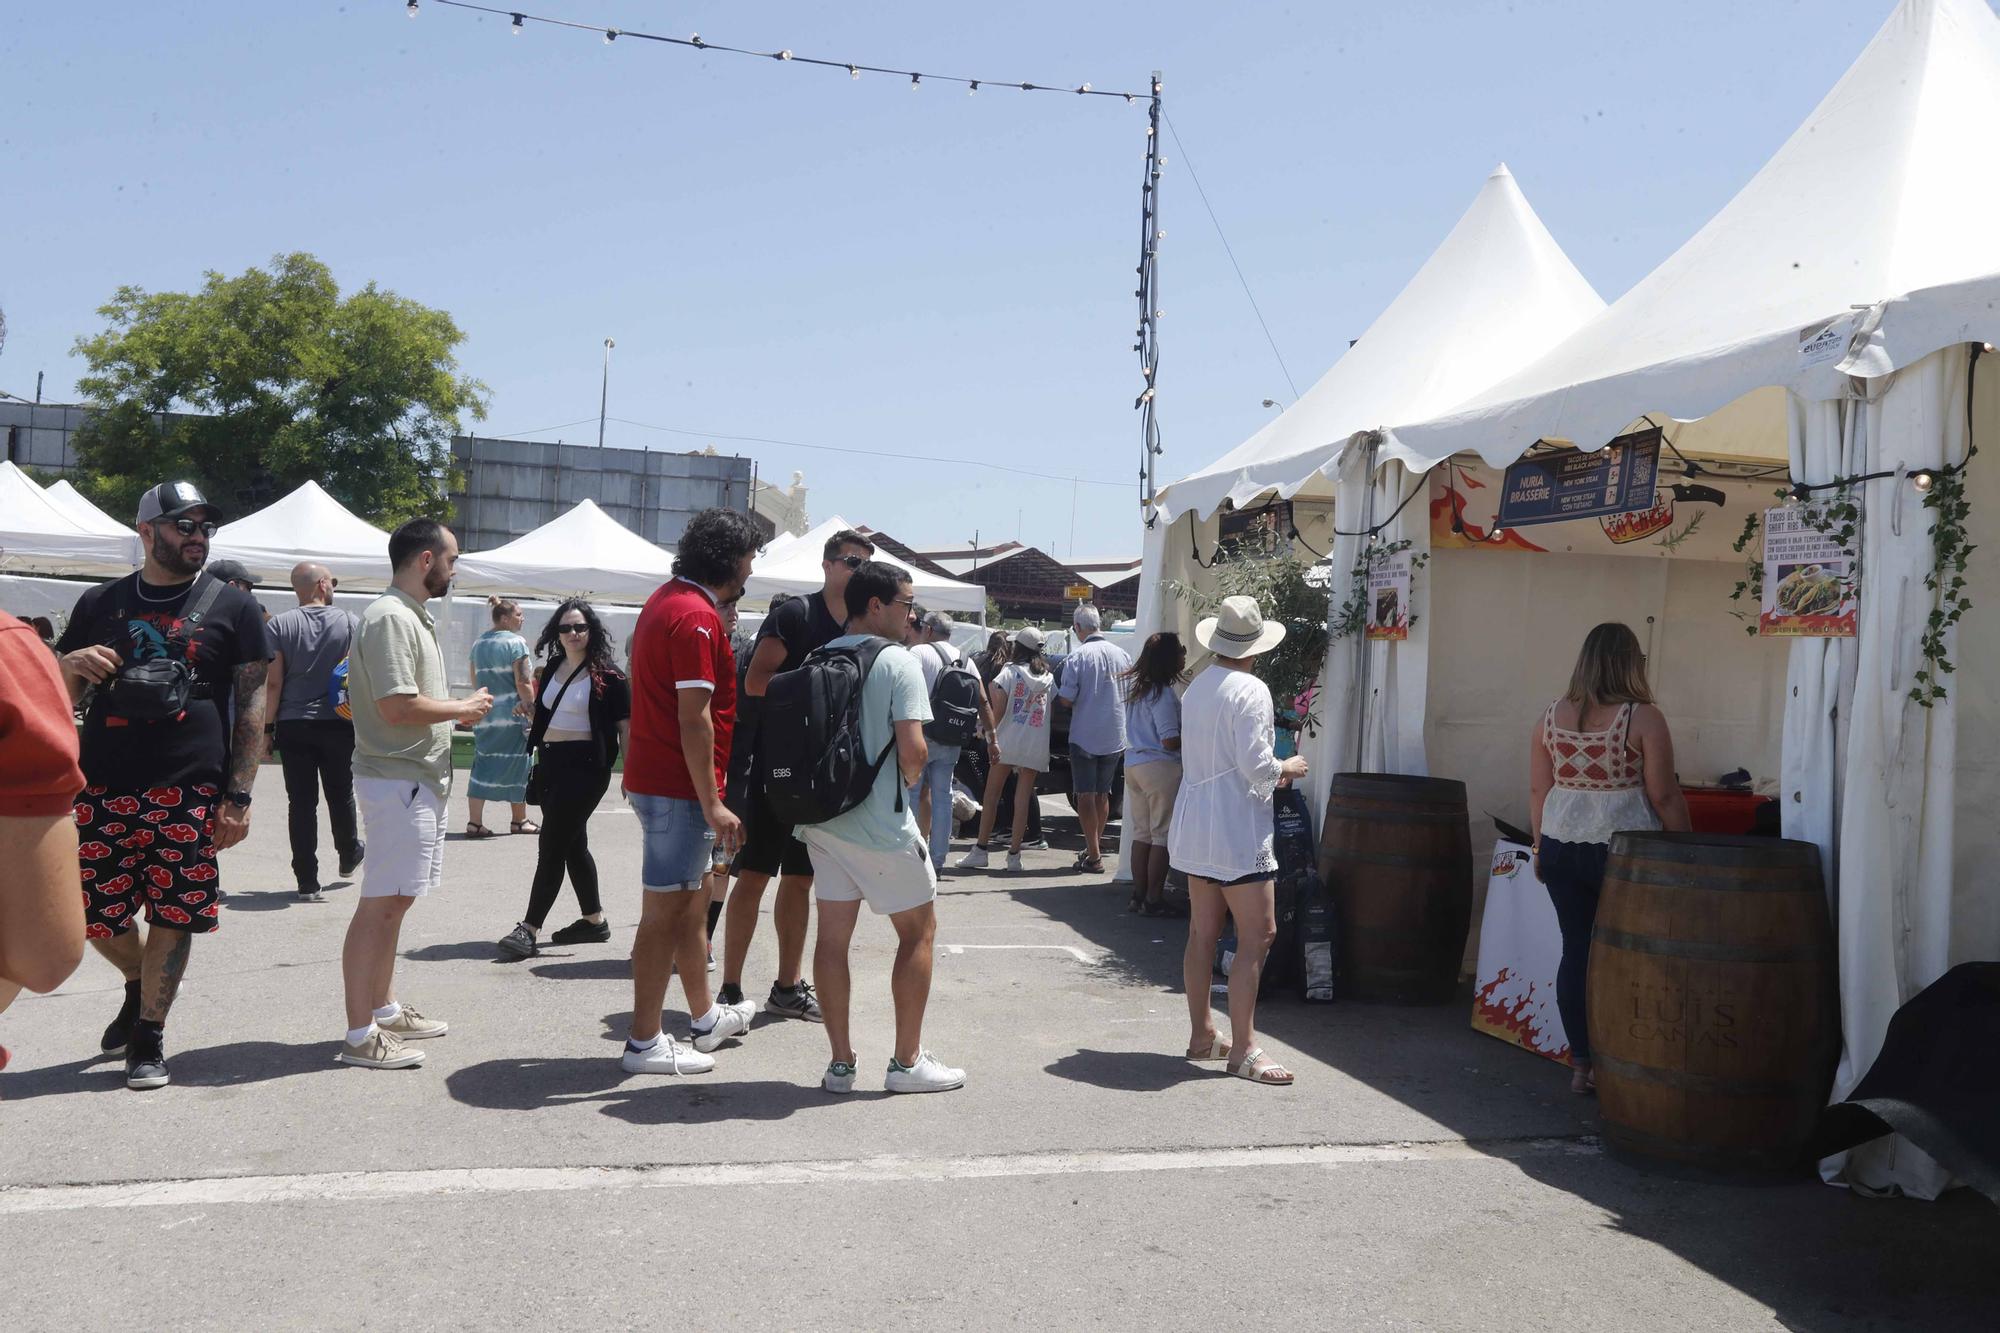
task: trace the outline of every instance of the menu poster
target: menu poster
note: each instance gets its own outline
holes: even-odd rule
[[[1367,590],[1367,613],[1365,637],[1370,640],[1402,641],[1409,637],[1412,564],[1408,552],[1404,551],[1378,560],[1371,565]]]
[[[1758,630],[1760,635],[1790,637],[1854,637],[1857,631],[1859,579],[1855,559],[1841,547],[1831,532],[1821,532],[1816,524],[1825,522],[1822,506],[1786,505],[1767,510],[1764,517],[1764,587]]]
[[[1572,447],[1522,458],[1506,469],[1498,515],[1498,526],[1511,528],[1647,510],[1655,505],[1661,430],[1653,429],[1619,437],[1600,450],[1586,453]]]

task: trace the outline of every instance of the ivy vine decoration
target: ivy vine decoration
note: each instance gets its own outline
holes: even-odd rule
[[[1761,549],[1745,558],[1745,577],[1736,583],[1730,595],[1732,601],[1742,601],[1747,597],[1753,609],[1749,611],[1732,611],[1731,614],[1740,620],[1747,620],[1746,633],[1754,636],[1758,631],[1757,618],[1761,611],[1763,588],[1764,566]],[[1742,532],[1732,544],[1732,549],[1739,554],[1747,552],[1760,533],[1762,522],[1762,512],[1753,510],[1746,516]],[[1787,493],[1779,491],[1780,497]]]
[[[1328,627],[1329,639],[1333,642],[1364,631],[1367,621],[1370,577],[1375,569],[1413,546],[1410,539],[1366,546],[1350,573],[1349,594],[1336,611]],[[1420,553],[1411,557],[1412,571],[1424,568],[1428,564],[1429,553]],[[1407,619],[1412,627],[1417,623],[1418,617],[1413,608]]]
[[[1922,504],[1934,514],[1932,528],[1933,568],[1924,580],[1934,599],[1920,643],[1924,663],[1916,672],[1909,698],[1926,709],[1948,696],[1942,679],[1956,670],[1949,656],[1948,634],[1972,603],[1966,595],[1968,558],[1976,548],[1968,539],[1966,523],[1972,509],[1965,496],[1962,470],[1935,472]]]

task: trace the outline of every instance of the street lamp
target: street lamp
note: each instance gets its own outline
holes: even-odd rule
[[[1262,407],[1266,409],[1277,407],[1282,408],[1282,404],[1279,400],[1267,397],[1262,400]]]
[[[599,434],[598,443],[600,449],[604,447],[605,421],[608,399],[608,377],[611,352],[615,345],[614,339],[608,337],[603,340],[604,353],[603,378],[601,390]]]

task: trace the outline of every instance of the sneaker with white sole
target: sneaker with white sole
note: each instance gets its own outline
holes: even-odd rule
[[[663,1032],[651,1047],[638,1050],[628,1039],[620,1062],[624,1072],[672,1075],[684,1075],[711,1072],[716,1064],[713,1057],[683,1047]]]
[[[1021,854],[1017,852],[1010,852],[1006,859],[1006,870],[1018,872],[1024,868]]]
[[[344,1043],[336,1058],[338,1062],[359,1067],[382,1069],[396,1069],[412,1067],[423,1063],[426,1057],[423,1051],[409,1048],[394,1034],[376,1025],[360,1043]]]
[[[840,1094],[851,1094],[854,1088],[857,1067],[853,1063],[835,1060],[829,1063],[823,1076],[821,1086],[825,1092]]]
[[[966,1079],[965,1071],[944,1065],[926,1050],[921,1050],[913,1066],[904,1066],[892,1056],[885,1078],[885,1090],[891,1093],[914,1093],[946,1091],[962,1087]]]
[[[961,857],[955,864],[958,869],[987,869],[990,863],[988,849],[976,846]]]
[[[739,1005],[719,1005],[716,1021],[707,1029],[692,1029],[693,1044],[697,1052],[712,1052],[729,1039],[748,1032],[755,1008],[747,1002]]]
[[[764,1011],[773,1015],[813,1022],[824,1022],[820,1007],[811,983],[802,979],[794,986],[787,989],[774,984],[764,1005]]]
[[[405,1041],[442,1037],[448,1033],[450,1027],[444,1021],[428,1018],[407,1003],[401,1003],[397,1017],[386,1021],[377,1020],[376,1027]]]

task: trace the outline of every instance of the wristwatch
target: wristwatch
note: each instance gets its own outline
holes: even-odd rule
[[[240,790],[233,790],[225,793],[225,799],[239,808],[248,808],[252,802],[251,792]]]

